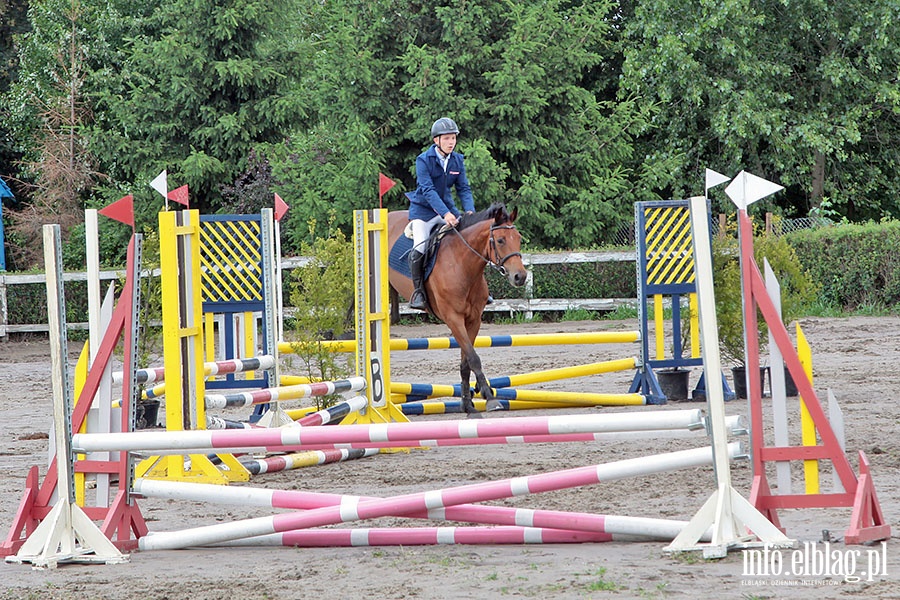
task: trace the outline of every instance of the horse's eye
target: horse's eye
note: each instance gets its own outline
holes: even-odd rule
[[[497,241],[498,245],[504,245],[506,242],[506,240],[502,238],[499,238]]]

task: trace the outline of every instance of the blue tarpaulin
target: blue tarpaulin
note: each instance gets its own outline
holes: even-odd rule
[[[2,202],[0,202],[0,270],[6,271],[5,250],[5,236],[2,218]],[[0,178],[0,199],[8,197],[11,198],[15,198],[11,190],[2,178]]]

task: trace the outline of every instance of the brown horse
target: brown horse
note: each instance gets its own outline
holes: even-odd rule
[[[475,373],[477,390],[487,402],[486,411],[499,410],[502,405],[494,397],[473,344],[480,329],[482,315],[488,299],[488,288],[484,275],[485,268],[490,265],[500,271],[513,286],[523,286],[527,280],[520,250],[521,236],[514,224],[517,214],[516,208],[509,214],[502,204],[474,214],[463,215],[457,228],[445,233],[436,257],[433,271],[425,283],[430,312],[445,323],[458,343],[461,354],[460,364],[462,407],[469,417],[480,417],[474,406],[470,384],[470,374]],[[408,223],[408,211],[389,212],[388,221],[389,246],[393,247]],[[410,298],[414,287],[410,278],[390,268],[390,283],[404,298]]]

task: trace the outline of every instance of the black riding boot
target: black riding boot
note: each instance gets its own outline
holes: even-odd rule
[[[428,311],[427,299],[424,288],[424,254],[415,250],[411,250],[409,257],[409,265],[411,273],[414,290],[409,302],[409,308],[415,310]]]

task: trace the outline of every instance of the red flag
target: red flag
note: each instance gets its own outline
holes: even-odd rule
[[[129,194],[123,197],[117,201],[99,210],[98,213],[112,219],[123,223],[129,225],[134,228],[133,196]]]
[[[289,207],[276,192],[274,195],[275,202],[275,206],[274,215],[276,221],[280,221],[284,214],[288,211]]]
[[[379,203],[381,207],[381,201],[384,194],[397,184],[396,182],[379,172]]]
[[[167,198],[172,201],[177,202],[189,208],[189,195],[188,184],[182,186],[168,192]]]

